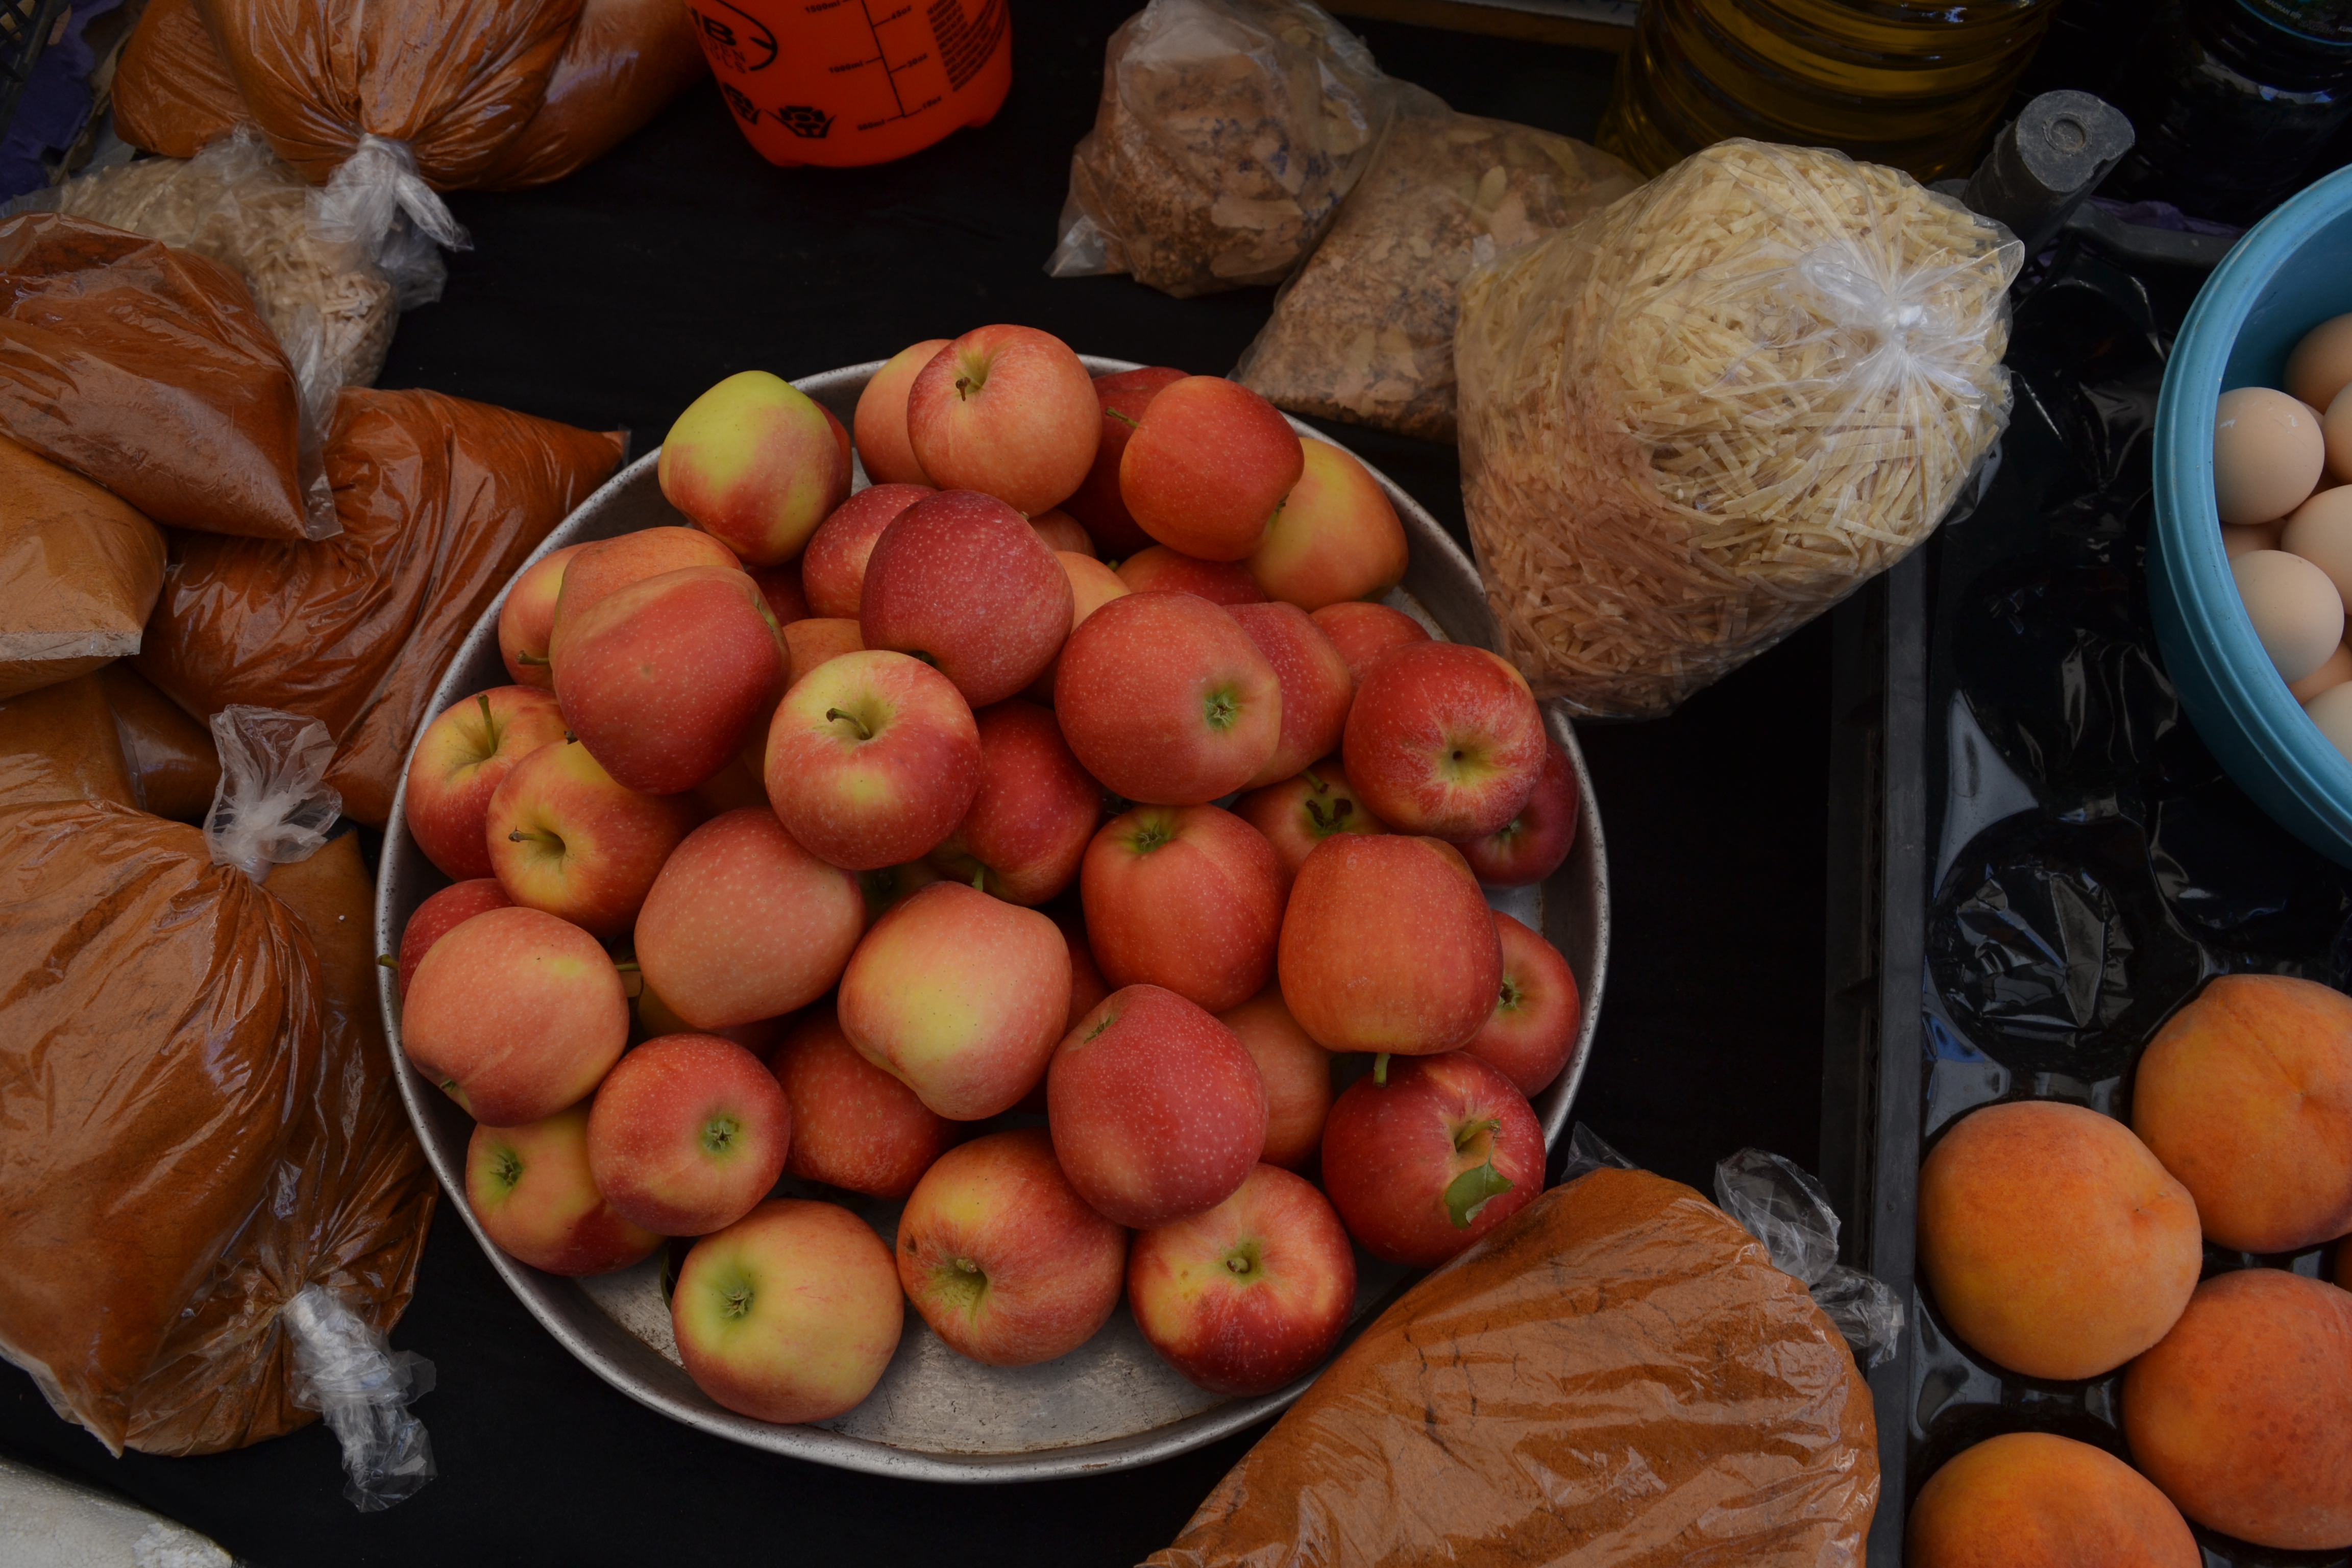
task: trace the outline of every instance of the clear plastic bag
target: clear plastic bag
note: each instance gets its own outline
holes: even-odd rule
[[[200,826],[208,816],[222,773],[217,750],[208,727],[196,721],[147,681],[129,662],[117,661],[98,674],[132,783],[136,805],[152,815]]]
[[[304,1286],[282,1313],[292,1341],[294,1401],[303,1408],[320,1412],[338,1438],[347,1476],[345,1495],[362,1512],[381,1511],[415,1493],[437,1472],[423,1423],[407,1413],[406,1405],[436,1386],[435,1364],[415,1352],[391,1352],[384,1337],[336,1296],[314,1284]]]
[[[1900,174],[1827,152],[1732,141],[1705,150],[1572,228],[1474,269],[1463,286],[1455,349],[1465,511],[1505,650],[1538,691],[1587,716],[1659,715],[1801,626],[1917,545],[1962,496],[2004,425],[2009,403],[2007,289],[2022,258],[2004,230]]]
[[[163,584],[166,552],[162,532],[121,499],[12,441],[0,437],[0,700],[91,671],[115,658],[136,652]]]
[[[1045,268],[1055,278],[1123,272],[1178,297],[1282,280],[1313,247],[1374,154],[1390,121],[1394,89],[1361,42],[1310,0],[1153,0],[1115,30],[1108,45],[1097,123],[1076,146],[1057,246]]]
[[[1273,314],[1235,366],[1234,378],[1291,412],[1370,425],[1410,436],[1451,442],[1455,428],[1453,341],[1459,285],[1476,259],[1523,246],[1571,225],[1634,188],[1639,179],[1613,158],[1580,142],[1520,125],[1456,113],[1432,93],[1398,82],[1396,116],[1388,136],[1323,239],[1276,297]]]
[[[1841,1223],[1818,1179],[1781,1156],[1748,1147],[1717,1163],[1713,1184],[1719,1205],[1765,1245],[1776,1265],[1805,1283],[1826,1315],[1846,1339],[1865,1371],[1892,1357],[1901,1336],[1905,1313],[1894,1290],[1873,1276],[1836,1263]]]

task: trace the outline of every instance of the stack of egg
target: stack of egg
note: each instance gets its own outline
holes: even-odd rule
[[[2352,758],[2352,647],[2346,645],[2347,608],[2352,605],[2352,313],[2324,321],[2299,342],[2286,363],[2286,390],[2248,386],[2222,394],[2217,409],[2214,461],[2217,508],[2236,584],[2258,637],[2281,677],[2331,742]]]

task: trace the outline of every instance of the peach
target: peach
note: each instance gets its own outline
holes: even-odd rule
[[[488,804],[499,784],[532,751],[564,739],[567,725],[554,696],[533,686],[498,687],[460,700],[425,725],[410,757],[403,812],[412,839],[440,871],[454,879],[487,877],[491,869],[486,830]]]
[[[1074,879],[1102,813],[1102,787],[1078,766],[1050,710],[1024,701],[1010,700],[991,706],[975,715],[981,752],[980,784],[963,818],[929,857],[944,875],[1016,903],[1036,905],[1060,893]]]
[[[1275,752],[1244,787],[1257,789],[1288,778],[1339,748],[1354,694],[1354,681],[1342,657],[1303,610],[1286,604],[1232,605],[1227,612],[1243,626],[1276,670],[1282,698],[1281,730]]]
[[[1263,988],[1272,973],[1284,909],[1282,868],[1272,848],[1248,823],[1212,805],[1179,807],[1141,805],[1106,824],[1086,850],[1080,882],[1089,943],[1105,976],[1115,987],[1146,984],[1165,987],[1213,1012],[1234,1006]]]
[[[1347,777],[1342,761],[1328,756],[1292,778],[1251,791],[1236,800],[1233,810],[1265,836],[1284,866],[1285,893],[1313,848],[1336,833],[1375,835],[1389,831],[1360,801]]]
[[[594,1183],[587,1152],[588,1105],[583,1102],[521,1127],[503,1128],[478,1123],[467,1142],[464,1194],[476,1219],[493,1244],[530,1267],[560,1275],[576,1277],[604,1273],[639,1262],[662,1243],[663,1236],[625,1218],[607,1202]]]
[[[932,482],[944,489],[972,489],[996,498],[1025,516],[1056,506],[1076,489],[1095,462],[1101,416],[1095,390],[1082,362],[1061,340],[1032,327],[995,324],[973,330],[949,342],[917,374],[908,390],[907,427],[913,456]]]
[[[949,679],[919,660],[896,652],[867,650],[838,656],[792,686],[772,720],[762,775],[776,815],[793,838],[822,859],[854,871],[881,868],[921,858],[946,838],[970,808],[982,782],[982,750],[972,713]]]
[[[1304,471],[1276,512],[1265,535],[1245,564],[1269,597],[1313,612],[1333,603],[1376,598],[1402,580],[1410,554],[1403,528],[1385,492],[1360,462],[1346,451],[1320,440],[1302,439]]]
[[[930,485],[881,482],[854,493],[829,515],[812,538],[801,561],[802,577],[812,616],[856,621],[859,614],[866,567],[875,544],[885,530],[911,506],[937,492]]]
[[[1178,551],[1209,561],[1244,561],[1261,546],[1277,508],[1304,471],[1302,444],[1284,416],[1262,396],[1223,376],[1189,376],[1161,389],[1144,410],[1120,459],[1120,490],[1131,515],[1147,534]]]
[[[1503,957],[1491,911],[1457,853],[1436,840],[1396,835],[1339,834],[1310,853],[1293,884],[1278,942],[1277,970],[1286,1004],[1307,1035],[1328,1050],[1424,1055],[1454,1051],[1473,1038],[1492,1016],[1500,986]]]
[[[583,744],[571,742],[543,746],[524,758],[492,795],[485,826],[494,873],[516,903],[560,916],[599,936],[616,937],[627,932],[668,855],[698,823],[698,811],[689,797],[647,795],[619,784]]]
[[[1152,545],[1123,559],[1116,572],[1130,592],[1167,591],[1190,593],[1225,606],[1265,602],[1265,595],[1243,565],[1234,563],[1202,561],[1179,552],[1164,545]]]
[[[562,580],[569,560],[589,546],[585,542],[560,548],[532,563],[517,576],[500,607],[498,635],[501,657],[511,679],[519,684],[551,690],[552,679],[548,653]]]
[[[1268,1125],[1262,1162],[1297,1172],[1315,1161],[1333,1098],[1331,1057],[1307,1037],[1284,1005],[1278,988],[1270,986],[1256,996],[1216,1016],[1242,1043],[1257,1067],[1268,1100]]]
[[[1581,1022],[1580,995],[1574,975],[1564,956],[1538,933],[1506,912],[1495,911],[1494,918],[1503,954],[1502,982],[1492,1016],[1462,1049],[1496,1068],[1530,1099],[1550,1084],[1565,1068],[1573,1054]]]
[[[2202,1568],[2204,1557],[2185,1521],[2160,1490],[2123,1461],[2088,1444],[2047,1432],[2014,1432],[1992,1437],[1964,1450],[1936,1471],[1915,1500],[1909,1515],[1906,1560],[1912,1568],[2060,1568],[2095,1563],[2118,1568]]]
[[[1413,643],[1433,640],[1428,630],[1410,615],[1383,604],[1350,601],[1326,605],[1311,613],[1317,625],[1341,652],[1353,678],[1360,685],[1372,662],[1390,649]]]
[[[957,1135],[956,1125],[929,1110],[904,1083],[866,1060],[848,1042],[831,1006],[822,1006],[797,1020],[775,1052],[770,1067],[793,1110],[793,1133],[785,1168],[793,1176],[879,1197],[904,1197]]]
[[[871,378],[860,395],[853,417],[856,449],[866,475],[874,485],[929,485],[929,480],[912,450],[908,433],[908,393],[916,377],[950,340],[929,339],[915,343],[891,356]]]
[[[2218,978],[2165,1024],[2140,1058],[2132,1089],[2132,1125],[2158,1159],[2192,1194],[2205,1237],[2226,1247],[2258,1253],[2293,1252],[2352,1231],[2352,1000],[2318,983],[2278,975],[2236,974]]]
[[[1343,752],[1349,778],[1374,815],[1399,831],[1451,839],[1480,838],[1504,828],[1524,806],[1542,773],[1549,742],[1540,712],[1524,678],[1500,657],[1468,645],[1431,641],[1407,644],[1382,656],[1363,672],[1347,717]]]
[[[2189,1193],[2122,1123],[2083,1107],[2033,1100],[1991,1105],[1962,1118],[1936,1142],[1920,1172],[1917,1206],[1920,1268],[1955,1333],[2000,1365],[2031,1377],[2080,1379],[2103,1375],[2157,1342],[2176,1321],[2196,1286],[2202,1256],[2196,1208]]]
[[[1073,621],[1073,590],[1058,559],[1013,507],[971,490],[947,490],[913,504],[881,534],[868,560],[859,615],[862,639],[868,648],[888,648],[924,658],[948,678],[975,710],[1016,694],[1039,676],[1062,647]]]
[[[444,934],[475,915],[492,909],[510,907],[513,901],[495,879],[487,877],[453,883],[426,898],[413,911],[404,928],[397,960],[397,991],[404,998],[413,980],[417,964]]]
[[[670,427],[660,451],[657,470],[661,490],[670,503],[753,565],[774,564],[797,556],[821,521],[847,495],[851,479],[849,458],[827,412],[790,384],[765,371],[744,371],[725,378],[698,396]]]
[[[1119,491],[1119,463],[1138,421],[1160,389],[1186,378],[1186,372],[1164,367],[1147,367],[1094,377],[1093,384],[1101,413],[1097,456],[1084,482],[1063,502],[1067,511],[1086,528],[1097,547],[1114,558],[1129,555],[1151,543],[1150,538],[1135,522]]]
[[[409,1058],[427,1079],[450,1091],[478,1121],[513,1128],[542,1119],[587,1097],[623,1053],[628,1032],[628,1007],[618,970],[595,939],[575,926],[537,910],[510,908],[483,911],[448,931],[420,962],[402,1013],[402,1043]]]
[[[1281,740],[1281,690],[1272,665],[1228,613],[1205,600],[1181,593],[1145,592],[1117,598],[1100,607],[1067,637],[1056,679],[1054,709],[1071,748],[1089,773],[1127,799],[1173,805],[1202,804],[1237,789],[1257,773]]]

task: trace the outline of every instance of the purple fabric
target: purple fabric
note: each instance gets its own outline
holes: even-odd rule
[[[60,153],[79,137],[90,117],[93,102],[89,79],[97,61],[84,37],[91,23],[118,8],[123,0],[76,0],[62,38],[41,53],[0,141],[0,201],[47,185],[49,174],[42,154]]]
[[[2089,199],[2095,205],[2125,224],[2172,231],[2235,238],[2244,231],[2240,227],[2186,215],[2170,204],[2153,200],[2127,203],[2095,195]]]

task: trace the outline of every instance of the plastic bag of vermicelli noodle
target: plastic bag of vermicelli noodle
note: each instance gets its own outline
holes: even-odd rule
[[[1706,149],[1574,227],[1475,269],[1463,286],[1455,346],[1465,496],[1471,532],[1507,652],[1538,689],[1587,716],[1658,716],[1800,626],[1913,548],[1967,496],[2009,412],[2006,290],[2022,258],[2008,232],[1896,172],[1829,152],[1732,141]]]

